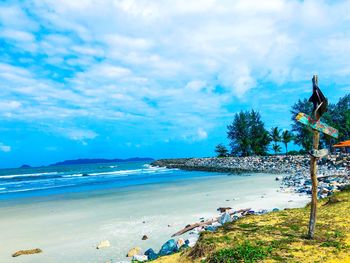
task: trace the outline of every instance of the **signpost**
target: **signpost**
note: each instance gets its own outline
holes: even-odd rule
[[[308,237],[313,240],[315,231],[317,210],[317,195],[318,191],[317,170],[317,161],[318,157],[313,153],[318,152],[320,133],[321,132],[331,136],[338,139],[338,131],[335,129],[320,121],[319,120],[323,114],[327,111],[328,105],[328,101],[322,93],[318,86],[318,80],[317,75],[314,75],[312,80],[313,82],[313,93],[308,102],[312,102],[314,106],[312,117],[304,113],[300,113],[296,116],[296,120],[305,125],[309,127],[313,130],[313,149],[310,155],[310,173],[312,184],[312,196],[310,216]]]

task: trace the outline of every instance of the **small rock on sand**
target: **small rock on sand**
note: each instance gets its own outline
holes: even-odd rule
[[[142,238],[142,240],[147,240],[148,238],[148,236],[147,235],[143,235]]]
[[[96,249],[100,249],[110,247],[110,242],[107,240],[105,240],[101,242],[97,245]]]
[[[230,207],[221,207],[217,208],[217,211],[220,211],[218,212],[223,213],[227,211],[228,210],[233,209]]]
[[[146,255],[134,255],[132,259],[133,261],[142,262],[146,261],[148,260],[148,256]]]
[[[12,253],[12,257],[17,257],[23,255],[28,255],[33,254],[42,253],[42,250],[38,248],[34,249],[26,250],[22,250],[16,251],[13,255]]]

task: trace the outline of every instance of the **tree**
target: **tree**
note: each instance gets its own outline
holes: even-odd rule
[[[220,143],[220,144],[217,145],[215,149],[216,154],[217,152],[217,157],[227,157],[228,155],[228,149],[224,145]]]
[[[288,143],[290,143],[292,141],[293,137],[292,133],[287,130],[284,130],[282,134],[282,142],[284,143],[286,151],[286,156],[288,153]]]
[[[307,114],[311,114],[313,108],[311,103],[309,103],[307,99],[301,100],[299,98],[298,102],[293,105],[291,110],[292,116],[292,131],[294,134],[294,142],[298,145],[302,147],[305,151],[308,151],[312,149],[312,133],[310,132],[308,127],[298,122],[295,118],[299,112],[302,112]]]
[[[274,143],[272,148],[274,151],[276,155],[278,153],[281,152],[281,146],[275,143],[275,145]]]
[[[256,155],[264,155],[266,154],[268,150],[268,146],[270,142],[269,134],[268,133],[264,126],[264,124],[261,119],[259,112],[252,110],[249,115],[250,119],[250,131],[249,133],[251,145],[250,145],[252,153]]]
[[[270,139],[262,121],[260,115],[257,111],[251,110],[253,111],[242,111],[239,113],[235,114],[234,119],[231,125],[227,126],[228,130],[227,135],[230,141],[231,151],[233,155],[248,156],[253,154],[258,155],[265,155],[268,150],[268,146],[270,142]]]
[[[235,115],[232,124],[227,126],[228,130],[227,132],[227,136],[230,141],[231,151],[232,154],[243,156],[247,156],[251,153],[250,149],[249,122],[249,112],[244,112],[242,111],[236,114]]]
[[[328,111],[323,116],[321,120],[334,128],[338,129],[339,133],[339,138],[336,140],[329,136],[321,133],[320,140],[320,147],[327,147],[330,149],[333,144],[338,141],[346,140],[350,138],[350,94],[348,94],[341,98],[340,98],[338,102],[334,104],[330,103],[328,107]],[[305,150],[308,151],[312,149],[312,134],[307,126],[305,126],[296,121],[295,116],[300,112],[311,114],[312,110],[312,104],[307,101],[309,100],[306,99],[302,100],[298,100],[298,102],[293,105],[291,110],[293,123],[292,126],[292,130],[294,134],[294,142]]]
[[[273,127],[271,130],[270,135],[271,139],[274,143],[275,144],[276,144],[281,141],[281,137],[280,132],[281,132],[279,128],[277,127]]]

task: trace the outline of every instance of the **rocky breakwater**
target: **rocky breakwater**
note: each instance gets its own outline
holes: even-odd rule
[[[210,171],[215,172],[238,173],[264,173],[283,174],[284,176],[275,178],[282,181],[281,191],[294,191],[309,194],[311,193],[310,168],[310,155],[290,155],[288,156],[282,155],[275,156],[260,156],[238,157],[212,158],[192,158],[170,159],[163,159],[155,161],[150,165],[171,168],[177,168],[185,170]],[[329,195],[340,188],[349,183],[350,173],[350,154],[339,154],[335,155],[330,155],[322,159],[318,160],[318,169],[317,173],[319,180],[319,197],[324,197]]]

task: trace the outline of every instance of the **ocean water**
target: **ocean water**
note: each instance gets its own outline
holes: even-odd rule
[[[76,165],[52,166],[48,167],[32,168],[4,169],[0,170],[0,200],[38,196],[47,196],[52,195],[96,190],[125,188],[140,185],[144,185],[160,183],[166,183],[178,180],[192,180],[198,177],[215,176],[213,173],[187,172],[176,169],[168,169],[160,167],[153,167],[144,162],[129,162],[125,163],[118,163],[98,164]]]
[[[155,251],[176,232],[188,224],[198,222],[202,218],[210,219],[219,215],[217,207],[230,207],[234,209],[251,208],[255,210],[303,206],[308,201],[308,197],[278,191],[281,182],[275,181],[276,175],[266,174],[248,174],[238,175],[232,174],[189,171],[152,167],[147,163],[126,163],[61,166],[40,168],[0,170],[0,231],[2,243],[0,254],[0,262],[32,263],[62,262],[83,263],[131,261],[124,256],[130,248],[137,246],[145,250],[152,247]],[[18,250],[40,247],[44,253],[35,255],[12,258],[11,254]],[[103,240],[110,240],[111,248],[97,250],[96,245]],[[196,233],[186,233],[182,238],[195,237]],[[149,239],[142,241],[142,235],[147,235]]]

